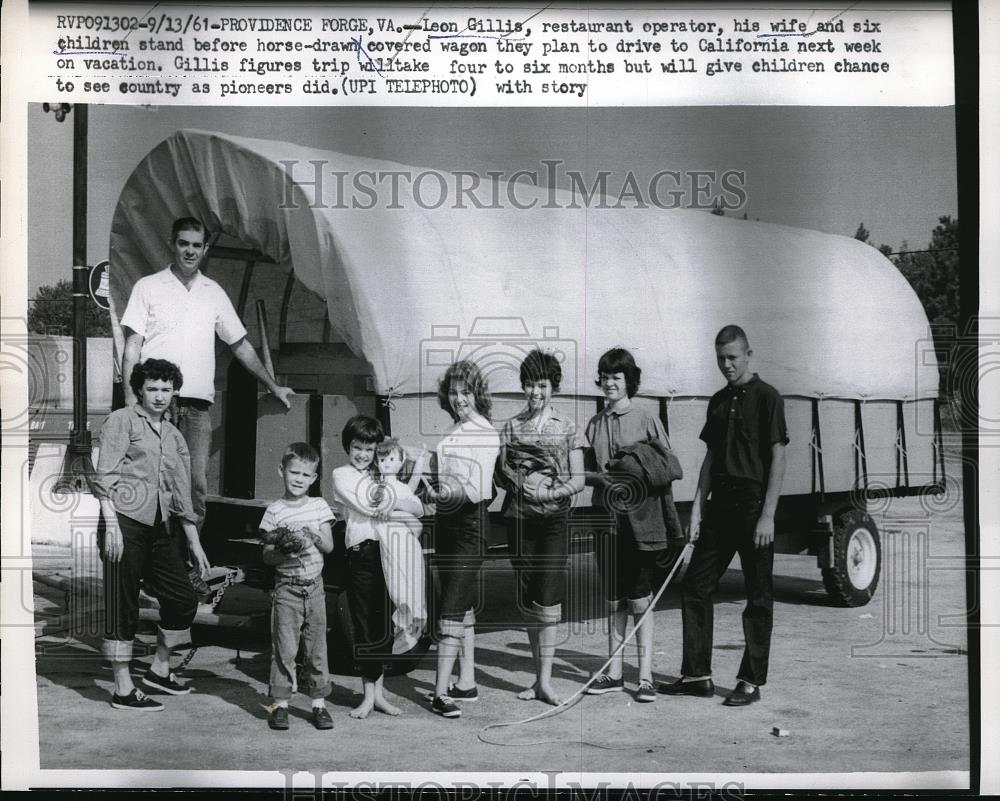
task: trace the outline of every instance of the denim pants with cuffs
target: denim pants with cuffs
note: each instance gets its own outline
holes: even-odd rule
[[[327,651],[327,624],[325,592],[322,576],[306,584],[296,584],[279,580],[272,593],[271,627],[272,631],[272,654],[269,687],[270,696],[276,700],[288,700],[295,689],[313,699],[326,697],[330,691]],[[300,642],[302,658],[301,683],[297,684],[296,669],[296,658],[300,651]]]

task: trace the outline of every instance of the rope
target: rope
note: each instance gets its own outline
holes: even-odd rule
[[[582,740],[549,739],[526,742],[502,742],[488,738],[483,734],[491,729],[515,727],[561,714],[574,706],[581,700],[586,690],[622,652],[635,635],[648,616],[654,612],[656,604],[682,565],[687,564],[694,547],[693,542],[688,542],[684,547],[670,572],[664,580],[647,609],[636,624],[602,666],[579,688],[572,695],[557,706],[523,720],[490,724],[482,728],[477,735],[480,741],[491,745],[504,746],[528,746],[558,743],[567,743],[588,745],[606,750],[632,750],[635,746],[616,747]]]
[[[229,568],[223,582],[213,595],[210,605],[211,610],[214,611],[221,601],[227,588],[233,584],[238,572],[235,568]],[[174,672],[178,673],[182,673],[194,657],[198,650],[198,646],[194,645],[181,661]]]

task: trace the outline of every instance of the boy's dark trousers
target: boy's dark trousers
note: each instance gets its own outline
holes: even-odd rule
[[[754,482],[741,482],[714,476],[705,519],[683,582],[682,599],[683,647],[682,675],[692,677],[711,676],[714,627],[713,597],[720,581],[735,553],[739,553],[746,591],[747,603],[742,616],[745,644],[744,652],[737,678],[759,686],[766,684],[773,616],[773,544],[759,549],[754,544],[754,533],[763,503],[763,490]]]

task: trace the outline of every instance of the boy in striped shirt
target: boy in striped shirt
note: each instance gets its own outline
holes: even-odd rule
[[[264,544],[263,561],[275,568],[275,586],[272,595],[272,655],[269,686],[272,702],[269,727],[280,731],[288,728],[288,703],[296,684],[296,657],[301,647],[303,655],[302,679],[297,689],[312,698],[312,723],[319,729],[330,729],[334,724],[323,700],[330,692],[326,638],[326,607],[323,577],[324,555],[333,550],[332,527],[333,513],[323,497],[309,497],[308,492],[318,475],[319,455],[308,443],[296,442],[287,447],[279,469],[285,485],[284,495],[267,507],[259,527]]]

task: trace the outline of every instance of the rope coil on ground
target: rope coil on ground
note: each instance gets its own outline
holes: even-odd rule
[[[550,739],[522,742],[503,742],[487,738],[484,733],[492,729],[507,728],[523,725],[559,715],[576,705],[581,700],[586,690],[623,651],[636,634],[638,629],[645,621],[648,615],[654,612],[658,601],[681,567],[687,564],[693,551],[694,542],[687,542],[681,552],[674,565],[656,593],[647,609],[599,670],[595,671],[589,679],[569,697],[557,706],[522,720],[489,724],[480,729],[477,736],[480,741],[491,745],[502,746],[528,746],[557,743],[567,743],[588,745],[607,750],[632,750],[633,747],[617,747],[581,740]]]

